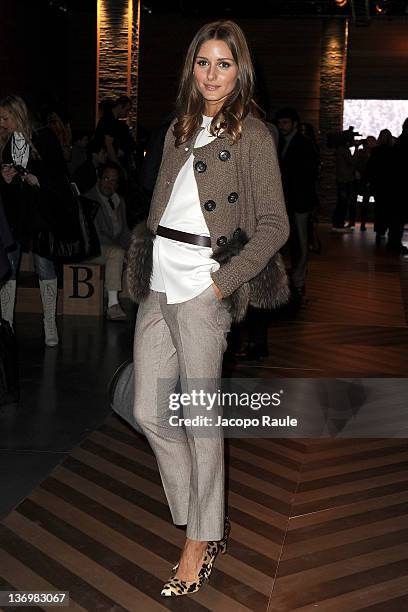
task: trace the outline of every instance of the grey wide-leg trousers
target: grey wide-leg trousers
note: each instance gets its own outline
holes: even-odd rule
[[[169,395],[174,392],[179,377],[183,394],[197,389],[197,380],[200,379],[200,388],[208,392],[216,392],[219,387],[223,354],[226,348],[226,336],[230,328],[231,320],[228,304],[223,300],[218,300],[211,286],[192,300],[178,304],[167,304],[165,294],[152,291],[139,308],[136,325],[134,348],[135,382],[135,419],[145,434],[156,456],[164,488],[174,523],[180,525],[187,525],[187,538],[198,540],[221,540],[224,528],[224,449],[222,428],[212,428],[208,435],[198,435],[198,429],[192,426],[176,427],[170,425]],[[195,417],[194,407],[183,407],[184,418]]]

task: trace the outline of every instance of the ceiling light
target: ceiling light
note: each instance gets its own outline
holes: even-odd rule
[[[378,1],[375,6],[375,10],[378,15],[383,15],[387,13],[388,6],[386,5],[388,4],[387,0],[378,0]]]

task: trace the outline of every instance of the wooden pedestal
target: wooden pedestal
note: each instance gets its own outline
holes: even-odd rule
[[[84,315],[103,316],[103,266],[95,264],[80,263],[78,264],[64,264],[64,282],[63,315]]]

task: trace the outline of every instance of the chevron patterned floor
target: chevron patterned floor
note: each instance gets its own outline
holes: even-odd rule
[[[29,496],[0,522],[0,590],[70,591],[70,610],[153,612],[164,610],[229,612],[330,611],[402,612],[408,609],[408,446],[403,439],[317,440],[236,439],[227,441],[228,497],[232,529],[229,553],[218,559],[209,585],[195,595],[170,601],[159,598],[160,589],[179,553],[185,535],[172,525],[154,458],[145,440],[116,417],[110,415],[101,427],[91,433]],[[374,249],[372,232],[334,237],[322,228],[324,253],[312,257],[307,288],[307,299],[293,321],[288,317],[272,322],[269,336],[271,357],[263,363],[238,367],[237,375],[258,377],[295,376],[325,377],[342,376],[406,377],[408,359],[406,305],[408,299],[405,262]]]

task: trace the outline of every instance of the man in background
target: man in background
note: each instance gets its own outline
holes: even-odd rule
[[[96,139],[101,140],[105,145],[109,161],[113,162],[119,165],[126,179],[129,170],[130,156],[136,145],[130,133],[129,128],[125,120],[129,115],[132,105],[129,97],[124,95],[117,98],[113,104],[106,102],[103,106],[103,114],[97,125],[95,135]]]
[[[388,247],[392,252],[402,255],[408,255],[408,249],[402,242],[405,223],[408,217],[408,183],[407,179],[408,159],[408,117],[403,123],[401,135],[397,138],[393,150],[392,163],[393,161],[392,178],[390,189],[389,234]]]
[[[107,160],[107,153],[104,141],[96,139],[92,139],[87,146],[87,158],[85,162],[80,165],[72,175],[72,179],[76,184],[81,194],[83,194],[94,187],[98,178],[97,172],[99,168],[105,164]]]
[[[100,206],[95,218],[95,225],[101,245],[101,255],[90,262],[105,264],[105,286],[108,297],[108,306],[106,314],[107,319],[113,321],[126,320],[127,316],[119,302],[118,295],[122,288],[122,278],[125,254],[129,246],[130,234],[126,220],[126,209],[124,199],[116,192],[120,177],[120,168],[115,164],[108,162],[99,169],[97,182],[93,188],[85,194],[86,197],[99,203]]]
[[[290,233],[289,242],[291,262],[291,292],[294,300],[301,300],[305,292],[305,279],[307,270],[308,254],[308,223],[310,214],[317,202],[316,187],[316,181],[318,173],[318,156],[311,140],[303,136],[298,129],[300,120],[296,110],[290,107],[281,109],[275,114],[279,133],[278,153],[281,170],[283,187],[290,226]]]

